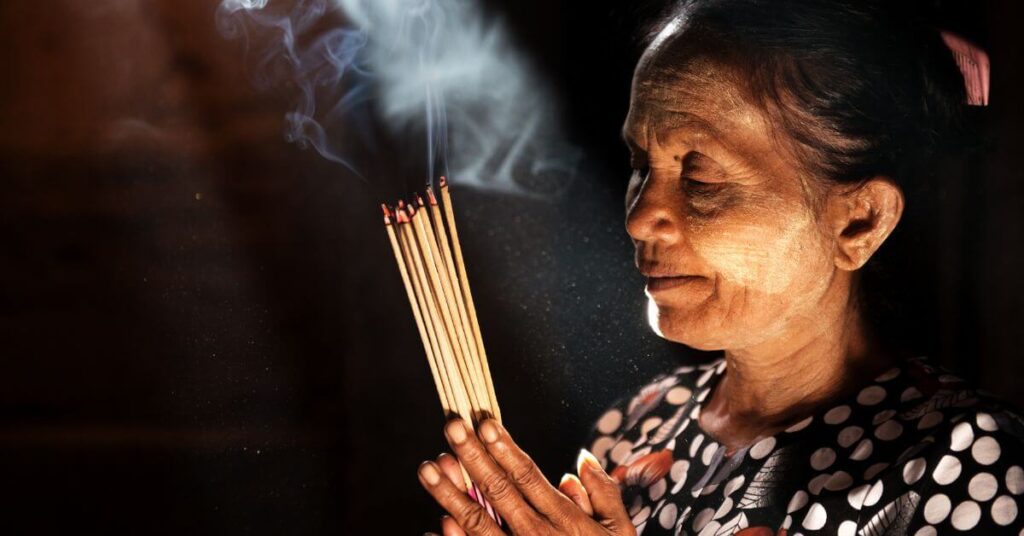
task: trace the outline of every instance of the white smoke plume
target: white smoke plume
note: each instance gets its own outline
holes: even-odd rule
[[[544,196],[562,192],[575,174],[581,153],[564,139],[553,96],[514,45],[501,21],[487,19],[475,0],[222,0],[217,15],[219,29],[230,38],[245,33],[255,25],[266,31],[248,42],[256,47],[258,82],[270,85],[287,77],[297,92],[297,106],[288,116],[288,139],[314,147],[322,155],[359,173],[351,163],[352,151],[328,134],[336,129],[352,128],[375,113],[395,133],[416,132],[426,137],[428,174],[449,174],[456,183],[510,193]]]

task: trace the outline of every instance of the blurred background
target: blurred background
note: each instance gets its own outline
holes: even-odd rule
[[[428,172],[422,137],[380,128],[373,119],[337,134],[336,142],[376,131],[372,149],[354,140],[357,173],[285,138],[287,115],[296,105],[295,85],[257,83],[261,72],[251,53],[273,35],[255,30],[248,39],[228,38],[216,22],[217,0],[10,0],[0,3],[0,338],[0,524],[6,533],[211,534],[416,534],[435,529],[440,512],[417,483],[415,467],[443,450],[442,415],[380,218],[377,204],[420,189]],[[478,5],[481,19],[505,27],[509,42],[546,86],[567,146],[579,151],[573,171],[557,176],[558,195],[528,196],[453,182],[462,238],[491,365],[507,426],[552,479],[569,469],[591,423],[605,406],[662,369],[702,357],[658,339],[646,328],[641,278],[635,273],[621,215],[629,162],[619,139],[640,26],[660,9],[656,2],[597,0],[580,7],[548,0],[486,0]],[[1016,405],[1023,402],[1024,343],[1024,182],[1017,157],[1022,139],[1020,2],[943,2],[945,24],[987,48],[993,60],[992,105],[981,114],[986,150],[948,166],[928,210],[935,246],[919,259],[922,283],[930,290],[911,327],[921,352]],[[342,23],[327,14],[307,31],[312,35]]]

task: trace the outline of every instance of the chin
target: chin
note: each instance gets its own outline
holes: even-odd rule
[[[724,345],[718,329],[712,334],[707,316],[693,311],[684,311],[677,308],[664,305],[659,306],[653,299],[648,299],[648,322],[652,330],[660,337],[701,351],[715,351],[723,349]]]

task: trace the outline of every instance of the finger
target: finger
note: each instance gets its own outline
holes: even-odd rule
[[[603,469],[597,459],[587,449],[581,449],[577,462],[577,471],[590,500],[596,519],[614,531],[633,526],[623,503],[619,486]]]
[[[463,529],[465,533],[474,536],[505,536],[485,509],[462,492],[449,480],[443,476],[439,467],[434,462],[424,462],[420,467],[418,474],[421,483],[439,505],[452,515],[459,526]]]
[[[449,516],[443,516],[441,520],[441,524],[443,536],[466,536],[466,532],[459,526],[455,519]]]
[[[515,533],[526,534],[537,533],[549,524],[526,501],[505,472],[494,460],[474,434],[470,433],[461,419],[452,419],[444,430],[456,455],[484,496],[508,523]],[[469,528],[460,521],[460,525],[465,529]]]
[[[531,505],[539,512],[544,515],[556,526],[564,524],[572,519],[579,511],[568,498],[551,485],[530,457],[517,446],[503,427],[493,419],[487,419],[479,425],[479,434],[491,456],[505,472],[510,480]]]
[[[456,458],[446,453],[442,453],[437,459],[437,463],[441,468],[445,476],[462,492],[466,493],[467,489],[461,466]]]
[[[568,473],[562,476],[559,486],[559,490],[568,497],[585,513],[589,516],[593,517],[593,508],[585,488],[578,478],[574,475]]]

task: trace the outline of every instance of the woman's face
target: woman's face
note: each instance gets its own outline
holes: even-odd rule
[[[764,113],[746,98],[727,70],[714,61],[695,57],[681,68],[662,65],[656,45],[641,61],[634,78],[630,106],[623,133],[632,154],[633,172],[626,197],[627,229],[635,244],[637,266],[647,277],[651,325],[666,338],[703,350],[749,348],[785,334],[792,326],[814,320],[828,302],[837,301],[829,286],[836,274],[834,258],[835,245],[824,226],[819,225],[809,181],[791,155],[782,149]]]

